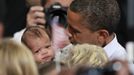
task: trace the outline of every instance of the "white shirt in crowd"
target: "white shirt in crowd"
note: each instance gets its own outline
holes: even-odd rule
[[[104,49],[109,59],[109,60],[118,59],[124,60],[127,59],[127,53],[125,49],[124,50],[123,46],[121,46],[117,40],[116,34],[114,38],[109,44],[107,44],[104,48]]]
[[[21,43],[21,39],[23,34],[26,29],[25,27],[24,29],[23,29],[20,31],[15,33],[13,37],[13,39],[20,43]]]

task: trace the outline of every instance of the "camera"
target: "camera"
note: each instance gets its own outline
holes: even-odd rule
[[[66,22],[67,12],[67,7],[63,7],[60,3],[56,3],[52,5],[48,8],[44,10],[44,12],[46,15],[45,19],[46,17],[46,23],[47,27],[52,25],[51,24],[51,23],[54,17],[58,16],[59,18],[58,23],[59,25],[63,25],[65,28],[67,25],[67,20]]]

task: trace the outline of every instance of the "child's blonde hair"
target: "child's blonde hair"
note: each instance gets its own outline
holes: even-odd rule
[[[101,67],[105,65],[108,61],[108,58],[106,54],[103,49],[103,48],[100,47],[95,45],[83,44],[79,45],[81,44],[79,44],[75,46],[69,51],[71,51],[69,57],[68,57],[64,60],[66,64],[70,67],[80,65],[88,65],[90,67]]]
[[[23,45],[19,43],[16,43],[14,40],[10,39],[5,39],[1,41],[0,44],[0,75],[38,75],[38,73],[37,69],[36,64],[32,55],[32,54],[28,48]]]

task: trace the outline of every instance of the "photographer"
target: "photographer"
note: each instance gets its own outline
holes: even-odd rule
[[[47,15],[46,17],[46,11],[44,14],[44,8],[45,10],[49,10],[49,8],[53,5],[57,3],[61,5],[63,9],[64,8],[68,8],[70,4],[72,1],[73,0],[41,0],[43,1],[35,0],[28,0],[26,1],[30,3],[29,4],[33,5],[32,6],[29,11],[27,15],[27,27],[32,26],[38,25],[42,25],[44,26],[45,24],[45,27],[49,25],[46,24],[48,20],[45,18],[49,16]],[[70,44],[68,37],[66,34],[66,28],[63,26],[65,26],[64,24],[56,23],[52,22],[51,25],[52,26],[48,29],[52,37],[53,45],[53,46],[55,50],[63,48],[69,44]],[[24,30],[23,29],[20,33],[16,33],[14,36],[14,39],[21,41],[20,40]],[[55,20],[53,19],[55,18],[51,19],[51,21]],[[43,3],[41,4],[39,3]],[[40,6],[41,5],[42,5],[42,6]],[[43,7],[42,7],[43,6],[45,6]]]

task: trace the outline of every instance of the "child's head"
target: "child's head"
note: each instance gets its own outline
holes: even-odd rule
[[[0,41],[0,75],[38,75],[37,66],[33,58],[33,56],[31,52],[32,51],[28,51],[30,50],[22,44],[16,42],[10,38],[6,38],[6,40],[4,37],[4,39]]]
[[[95,45],[87,44],[79,44],[75,45],[72,49],[71,47],[70,54],[68,57],[64,58],[64,60],[65,64],[66,64],[70,67],[81,65],[85,65],[91,67],[102,67],[108,62],[108,58],[103,48]]]
[[[46,29],[39,26],[33,26],[28,28],[27,28],[22,37],[22,39],[21,39],[24,44],[30,49],[31,49],[32,52],[37,63],[43,63],[48,62],[52,60],[54,56],[54,53],[52,48],[50,39],[46,31],[44,30]]]

